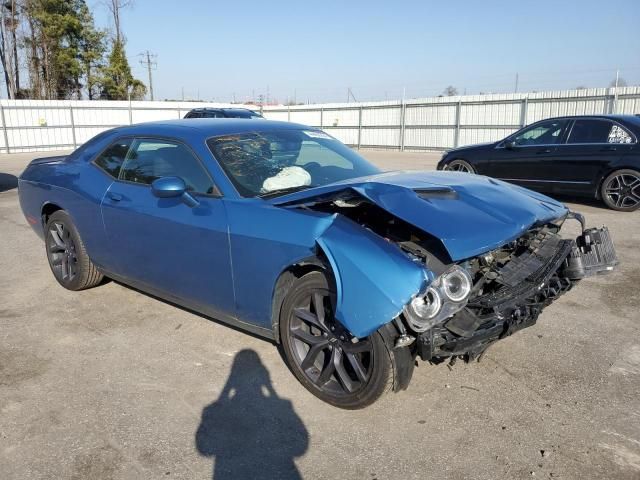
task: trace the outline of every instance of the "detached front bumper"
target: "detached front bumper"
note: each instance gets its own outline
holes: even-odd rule
[[[542,310],[571,288],[584,277],[610,272],[619,263],[607,227],[599,229],[588,229],[574,241],[553,236],[544,240],[531,255],[520,257],[504,266],[502,274],[503,287],[493,293],[472,298],[465,308],[446,321],[417,336],[416,352],[423,360],[436,361],[452,357],[462,357],[466,360],[473,360],[483,353],[490,344],[519,330],[535,324]]]

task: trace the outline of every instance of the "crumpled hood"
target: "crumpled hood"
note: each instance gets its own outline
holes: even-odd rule
[[[269,200],[272,204],[284,206],[313,202],[344,190],[353,190],[393,215],[440,239],[454,262],[469,258],[499,247],[517,238],[534,225],[545,223],[563,216],[569,211],[564,205],[546,196],[515,185],[484,176],[445,171],[441,172],[391,172],[339,182],[278,197]]]

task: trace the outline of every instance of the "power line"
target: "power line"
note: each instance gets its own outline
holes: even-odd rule
[[[157,69],[157,55],[150,53],[148,50],[138,55],[142,57],[140,63],[147,68],[148,72],[149,84],[150,100],[153,101],[154,99],[152,77],[152,70]]]

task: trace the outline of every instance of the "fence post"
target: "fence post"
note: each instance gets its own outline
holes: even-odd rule
[[[288,103],[287,108],[287,121],[290,122],[290,106]]]
[[[129,103],[128,107],[129,119],[129,123],[131,126],[132,122],[132,108],[131,97],[129,93]]]
[[[324,125],[323,122],[323,116],[324,112],[323,107],[320,107],[320,128],[322,129]]]
[[[2,121],[2,125],[4,137],[6,153],[8,154],[11,153],[10,150],[9,142],[8,138],[7,127],[5,117],[4,107],[0,101],[0,114]]]
[[[455,112],[456,118],[455,130],[454,139],[454,148],[459,146],[460,131],[461,115],[461,100],[459,100],[456,106],[456,114]]]
[[[526,97],[522,99],[521,110],[520,127],[522,127],[526,126],[526,121],[528,109],[528,97]]]
[[[364,107],[360,106],[358,112],[358,133],[357,146],[358,150],[360,149],[361,145],[362,125],[362,118],[363,108]]]
[[[400,151],[404,151],[405,147],[405,140],[406,118],[406,103],[403,95],[401,110],[401,115],[400,122],[401,120],[400,129]]]
[[[75,122],[74,117],[73,108],[70,104],[70,110],[69,108],[70,114],[71,125],[72,131],[72,137],[74,148],[75,150],[77,147],[76,133],[75,126]]]

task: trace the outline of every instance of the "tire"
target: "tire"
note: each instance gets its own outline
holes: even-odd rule
[[[345,409],[360,409],[372,404],[393,387],[394,375],[390,354],[381,335],[376,332],[358,341],[333,317],[335,294],[330,288],[326,277],[323,273],[314,271],[295,280],[284,300],[280,316],[281,347],[288,366],[303,386],[320,399],[334,406]]]
[[[49,217],[45,227],[45,245],[48,262],[52,272],[57,281],[65,288],[74,291],[78,291],[96,286],[104,279],[103,275],[98,271],[89,258],[84,245],[69,215],[64,211],[58,210]]]
[[[455,159],[445,165],[444,168],[445,171],[455,171],[465,173],[469,173],[473,174],[477,173],[474,167],[468,162],[464,160],[460,159]]]
[[[601,184],[600,195],[606,206],[613,210],[630,212],[637,210],[640,206],[640,172],[630,169],[621,169],[613,172],[607,176]]]

